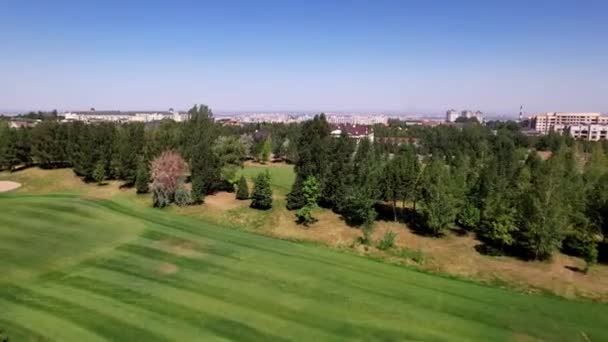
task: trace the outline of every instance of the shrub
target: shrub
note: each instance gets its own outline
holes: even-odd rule
[[[392,231],[391,232],[390,230],[385,232],[382,238],[379,242],[378,247],[378,249],[382,250],[386,250],[390,249],[394,247],[395,243],[396,234]]]
[[[191,183],[192,188],[191,189],[191,196],[193,203],[202,204],[208,188],[208,186],[203,176],[199,174],[192,176]]]
[[[174,200],[177,205],[181,207],[184,207],[189,205],[192,204],[192,199],[190,193],[186,188],[182,182],[177,188],[175,193]]]
[[[238,182],[237,187],[236,199],[241,200],[245,200],[249,198],[249,190],[247,182],[244,176],[241,176]]]
[[[253,208],[265,210],[272,208],[272,190],[270,184],[270,175],[267,171],[257,175],[254,182],[254,189],[252,195],[252,200],[251,207]]]
[[[102,162],[98,162],[95,167],[94,171],[93,172],[93,178],[99,186],[102,184],[106,177],[106,173],[104,164]]]
[[[463,228],[468,230],[472,230],[476,228],[480,221],[480,210],[476,207],[470,203],[468,203],[463,207],[461,212],[457,216],[457,223]]]
[[[307,226],[317,221],[317,219],[312,216],[312,213],[313,207],[307,205],[297,210],[295,214],[297,222],[306,226]]]
[[[165,207],[169,205],[171,201],[171,199],[169,195],[163,186],[159,183],[154,183],[152,184],[152,188],[153,206],[158,208],[162,208]]]

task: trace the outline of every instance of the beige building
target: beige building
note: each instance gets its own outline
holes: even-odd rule
[[[564,132],[576,139],[594,141],[604,140],[608,139],[608,125],[604,124],[590,124],[586,125],[573,125],[566,128]]]
[[[542,134],[546,134],[552,131],[559,133],[563,133],[568,127],[582,125],[608,125],[608,116],[602,116],[601,113],[567,113],[549,112],[532,117],[532,128],[536,131]]]

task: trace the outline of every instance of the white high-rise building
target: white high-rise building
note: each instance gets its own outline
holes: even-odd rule
[[[460,117],[460,115],[457,110],[451,109],[446,112],[446,122],[455,122],[458,117]]]

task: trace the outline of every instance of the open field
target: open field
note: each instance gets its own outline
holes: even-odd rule
[[[21,263],[18,267],[31,270],[27,279],[19,273],[9,272],[0,285],[0,324],[14,341],[30,340],[94,341],[99,340],[209,340],[216,339],[257,340],[335,340],[339,339],[380,340],[428,339],[439,340],[606,340],[608,336],[608,306],[549,297],[527,295],[427,274],[316,246],[299,244],[228,229],[136,205],[127,200],[88,200],[65,195],[22,195],[0,194],[0,204],[5,214],[0,217],[1,234],[16,238],[0,240],[3,270],[7,268],[6,256]],[[49,244],[61,241],[61,248],[43,248],[45,239]],[[35,253],[27,242],[32,239],[39,241]],[[34,217],[44,218],[45,224],[37,224]],[[69,238],[78,234],[82,229],[82,238]]]
[[[295,175],[293,169],[293,165],[290,165],[282,163],[270,163],[266,164],[252,163],[247,163],[245,167],[239,172],[239,176],[244,175],[249,181],[258,174],[267,170],[270,174],[271,178],[271,183],[275,189],[275,191],[283,195],[287,194],[290,191],[295,179]]]

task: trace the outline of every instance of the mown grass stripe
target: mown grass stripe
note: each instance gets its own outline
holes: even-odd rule
[[[179,319],[192,325],[218,332],[224,337],[229,337],[233,335],[226,335],[221,326],[228,325],[240,331],[246,332],[247,336],[255,337],[254,340],[286,340],[281,337],[255,328],[249,324],[225,317],[226,315],[220,315],[207,311],[207,306],[196,306],[197,297],[206,298],[206,294],[201,293],[159,282],[159,291],[153,291],[153,284],[146,285],[146,291],[142,291],[138,288],[134,289],[96,278],[91,278],[84,276],[71,276],[62,280],[62,284],[84,289],[101,295],[110,296],[116,300],[143,308],[147,310]],[[173,289],[181,291],[179,298],[190,304],[187,306],[175,301],[168,300],[169,296],[161,296],[170,293]],[[107,279],[119,279],[115,274],[111,277],[103,277]],[[152,278],[141,278],[146,281],[154,283]],[[277,324],[277,319],[271,321]],[[211,305],[211,302],[202,300]],[[228,308],[222,311],[230,310]]]
[[[13,287],[9,290],[5,287],[0,293],[0,298],[18,305],[22,305],[35,309],[47,312],[56,316],[64,318],[93,332],[109,339],[134,340],[159,341],[169,341],[157,335],[153,334],[146,330],[140,329],[127,324],[120,320],[94,311],[89,310],[79,305],[61,299],[39,294],[25,288]],[[111,331],[108,327],[112,327]]]
[[[195,335],[205,339],[214,338],[213,334],[200,328],[200,324],[196,326],[184,324],[184,320],[177,320],[168,309],[169,303],[163,302],[159,310],[152,310],[142,305],[140,297],[134,296],[134,291],[129,292],[129,301],[121,301],[120,297],[125,293],[116,288],[114,292],[110,293],[97,291],[103,284],[98,281],[82,281],[87,278],[75,277],[70,277],[61,279],[61,282],[47,283],[32,290],[37,293],[56,298],[60,297],[67,301],[84,307],[90,310],[119,319],[127,324],[134,326],[173,341],[185,340]],[[169,325],[174,329],[165,329]]]
[[[17,323],[2,319],[0,319],[0,332],[3,332],[4,337],[8,338],[8,341],[36,341],[40,342],[53,341],[46,337],[31,329],[25,327]],[[5,311],[7,308],[4,308]]]
[[[44,339],[55,341],[77,341],[102,342],[106,340],[99,335],[61,317],[58,317],[50,313],[26,306],[12,303],[0,299],[0,319],[17,325],[34,333],[31,336],[28,332],[26,338],[21,339],[13,336],[8,336],[13,338],[9,341],[27,341],[40,335]]]
[[[177,290],[190,292],[209,298],[221,303],[229,304],[238,308],[257,312],[261,315],[270,315],[307,325],[312,328],[324,330],[328,333],[353,337],[369,334],[386,337],[392,339],[402,339],[412,337],[406,332],[394,330],[388,327],[381,329],[376,329],[364,323],[353,323],[326,316],[323,312],[323,306],[319,307],[317,313],[308,313],[301,310],[291,309],[277,304],[270,298],[259,299],[258,294],[250,292],[239,292],[223,287],[212,286],[205,283],[197,283],[184,279],[153,276],[147,275],[140,271],[133,271],[133,268],[120,262],[113,261],[112,265],[106,264],[97,265],[97,268],[123,274],[128,277],[138,278],[146,282],[157,283],[162,286],[172,287]],[[145,285],[146,290],[150,289],[151,285]],[[107,279],[118,277],[108,275]],[[95,278],[99,280],[105,277]]]

